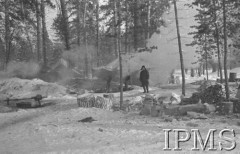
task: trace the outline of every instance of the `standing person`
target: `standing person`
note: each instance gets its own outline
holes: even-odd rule
[[[144,93],[148,92],[147,93],[149,92],[148,87],[149,83],[148,79],[149,81],[149,73],[145,67],[146,66],[142,66],[140,74],[140,80],[143,87]]]

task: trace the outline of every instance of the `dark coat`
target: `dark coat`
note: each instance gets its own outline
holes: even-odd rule
[[[141,71],[140,74],[140,80],[142,84],[148,84],[149,76],[149,72],[145,69]]]

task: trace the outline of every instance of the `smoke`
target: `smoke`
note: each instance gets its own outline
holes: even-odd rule
[[[1,71],[0,74],[0,78],[9,78],[14,77],[27,78],[31,78],[37,75],[40,70],[40,68],[39,64],[38,64],[34,62],[10,62],[7,66],[6,70],[5,71]]]
[[[84,47],[74,46],[73,46],[71,50],[67,50],[63,52],[61,57],[62,57],[60,61],[62,67],[59,69],[58,70],[59,73],[57,74],[59,75],[58,82],[63,82],[70,79],[77,78],[84,78],[85,64],[86,49]],[[94,47],[89,45],[87,49],[87,53],[88,63],[89,72],[91,72],[91,63],[94,62],[95,52],[96,54],[95,49]]]
[[[150,79],[152,82],[152,84],[166,83],[171,72],[175,69],[180,69],[180,61],[178,43],[176,28],[174,10],[172,6],[169,13],[164,16],[166,23],[166,27],[160,27],[160,34],[154,34],[148,41],[147,46],[151,47],[152,46],[156,46],[159,48],[150,53],[143,58],[146,60],[141,63],[147,65],[150,69]],[[198,61],[195,57],[195,48],[190,46],[186,46],[186,44],[190,44],[193,40],[192,36],[189,35],[190,32],[195,30],[190,28],[190,26],[195,25],[194,16],[196,14],[196,10],[192,9],[184,4],[189,3],[189,1],[187,1],[178,4],[179,21],[180,25],[181,42],[184,62],[185,68],[192,68],[197,66],[191,63]]]
[[[90,66],[91,61],[95,61],[93,59],[93,57],[95,57],[94,53],[96,53],[95,50],[96,49],[92,46],[88,46],[88,47],[86,50],[84,47],[80,47],[77,46],[73,47],[71,48],[73,49],[66,51],[64,51],[62,55],[62,58],[67,61],[70,66],[73,67],[81,67],[82,70],[84,68],[80,66],[84,66],[84,62],[85,62],[84,60],[86,52],[87,49],[87,54],[89,65]]]

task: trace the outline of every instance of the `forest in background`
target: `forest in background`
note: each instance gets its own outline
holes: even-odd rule
[[[0,18],[1,25],[0,29],[1,41],[0,39],[1,53],[1,69],[4,70],[13,62],[36,62],[43,71],[50,69],[63,57],[68,63],[69,67],[84,71],[85,76],[89,76],[92,67],[96,67],[104,65],[118,57],[120,47],[121,53],[127,53],[135,51],[139,48],[146,48],[146,41],[155,32],[159,33],[159,27],[164,26],[164,21],[160,18],[166,10],[171,6],[168,0],[150,1],[152,0],[144,1],[133,0],[129,1],[116,1],[112,0],[99,4],[99,0],[61,0],[53,2],[50,0],[31,0],[27,1],[19,0],[1,0],[0,4],[1,9]],[[56,33],[58,40],[53,41],[49,39],[48,32],[46,28],[46,8],[57,9],[57,16],[54,20],[52,27]]]
[[[18,71],[27,68],[24,72],[28,76],[32,74],[28,72],[34,72],[34,75],[47,72],[56,68],[60,62],[64,59],[69,68],[74,68],[87,77],[91,76],[92,68],[105,65],[114,59],[119,58],[119,54],[146,51],[151,51],[154,47],[147,47],[147,40],[155,33],[160,33],[159,27],[166,26],[165,22],[162,18],[163,14],[171,8],[174,1],[177,9],[178,1],[160,0],[108,0],[103,3],[98,0],[58,0],[54,1],[48,0],[0,0],[0,58],[1,70],[6,70],[14,68]],[[195,31],[189,34],[193,37],[194,41],[188,46],[196,46],[196,52],[198,56],[199,72],[204,73],[210,66],[214,71],[218,71],[222,81],[224,76],[221,70],[235,67],[239,65],[239,49],[240,45],[239,38],[239,19],[240,5],[238,0],[193,0],[188,6],[197,10],[195,17],[197,24],[192,26]],[[56,35],[58,39],[53,41],[49,39],[48,32],[46,28],[46,9],[57,9],[57,16],[54,20],[52,27],[56,31]],[[231,53],[233,58],[227,59]]]

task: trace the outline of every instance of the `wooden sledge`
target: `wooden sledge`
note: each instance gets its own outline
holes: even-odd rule
[[[17,101],[16,105],[17,107],[30,108],[38,107],[42,106],[41,103],[41,101],[43,98],[46,98],[46,96],[44,97],[42,95],[38,94],[37,95],[32,97],[26,98],[28,97],[24,98],[6,98],[6,100],[3,100],[7,102],[7,105],[10,105],[10,101]]]

